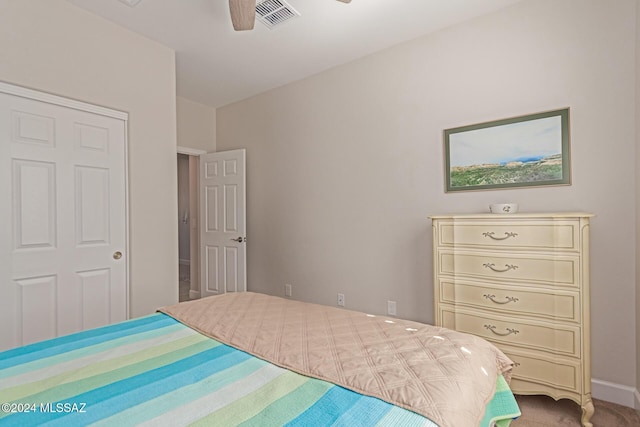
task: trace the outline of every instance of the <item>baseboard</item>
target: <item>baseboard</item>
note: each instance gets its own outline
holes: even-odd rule
[[[190,261],[189,259],[183,260],[185,259],[179,259],[179,264],[182,265],[190,265]]]
[[[592,395],[594,398],[614,403],[632,408],[640,408],[640,393],[633,387],[596,379],[592,379]]]
[[[189,298],[192,300],[196,299],[200,299],[200,292],[198,291],[190,290],[189,293]]]

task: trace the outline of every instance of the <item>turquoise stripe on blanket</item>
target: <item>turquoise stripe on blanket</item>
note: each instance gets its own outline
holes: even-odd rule
[[[85,402],[87,411],[83,413],[70,413],[60,412],[56,413],[16,414],[23,417],[15,416],[15,424],[7,424],[17,426],[26,425],[25,422],[39,424],[48,421],[51,426],[60,425],[66,426],[70,422],[86,425],[109,417],[129,408],[187,385],[201,380],[211,375],[228,368],[249,358],[249,355],[227,346],[220,346],[201,352],[194,356],[186,358],[170,365],[155,369],[140,375],[105,386],[92,391],[75,396],[63,403]]]
[[[36,403],[37,411],[25,413],[0,413],[0,426],[85,426],[137,425],[168,426],[220,423],[224,420],[233,420],[229,425],[258,426],[322,426],[438,426],[422,416],[378,399],[362,395],[327,382],[293,373],[196,333],[168,316],[159,313],[147,317],[79,333],[0,353],[0,397],[5,401],[17,403]],[[504,379],[500,376],[495,396],[486,412],[483,427],[495,420],[502,427],[500,419],[520,415],[517,405]],[[56,411],[56,403],[81,406],[83,412]],[[40,403],[53,405],[40,407]]]
[[[253,357],[225,370],[210,376],[202,381],[196,382],[180,389],[180,393],[167,393],[154,399],[149,400],[112,416],[95,424],[95,427],[115,425],[137,425],[149,419],[149,415],[157,416],[193,402],[205,396],[210,395],[229,385],[235,383],[269,363]],[[159,412],[158,408],[163,408]]]
[[[362,396],[354,392],[338,387],[332,387],[314,405],[290,422],[285,425],[295,427],[299,426],[302,427],[312,425],[314,421],[319,425],[335,425],[335,422],[343,412],[351,408]]]
[[[159,317],[155,314],[141,318],[64,336],[16,348],[0,353],[0,369],[5,369],[17,365],[63,353],[80,348],[121,337],[127,335],[134,334],[177,323],[167,316]]]
[[[130,329],[124,334],[111,335],[110,339],[97,341],[94,345],[90,345],[85,347],[79,347],[66,352],[58,352],[48,357],[36,359],[4,369],[0,370],[0,380],[23,373],[45,368],[70,360],[78,360],[82,358],[114,348],[163,336],[169,333],[184,330],[181,324],[168,324],[160,328],[148,329],[147,327]]]
[[[362,423],[362,425],[372,426],[377,425],[380,421],[394,406],[386,402],[375,400],[361,396],[351,407],[345,410],[336,420],[334,425],[347,427],[357,425],[358,423]]]

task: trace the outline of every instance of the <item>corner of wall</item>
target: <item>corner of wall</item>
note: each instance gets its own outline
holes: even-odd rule
[[[597,399],[618,404],[628,407],[639,409],[640,407],[640,394],[637,388],[630,387],[620,384],[593,378],[592,381],[592,396]]]
[[[199,150],[206,152],[212,152],[216,151],[216,108],[196,102],[183,97],[176,96],[177,109],[177,144],[181,147]]]
[[[636,272],[636,302],[635,306],[636,324],[636,376],[635,405],[636,409],[640,409],[640,394],[638,390],[640,389],[640,172],[638,172],[638,165],[640,165],[640,0],[636,0],[636,24],[635,28],[636,34],[635,46],[636,60],[635,65],[636,87],[635,115],[636,135],[635,153],[636,173],[636,177],[635,181],[636,187],[635,195],[636,201]]]

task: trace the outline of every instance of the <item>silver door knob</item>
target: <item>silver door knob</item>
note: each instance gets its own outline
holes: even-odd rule
[[[120,251],[116,251],[113,255],[113,258],[117,260],[118,260],[122,257],[122,253]]]
[[[231,238],[230,240],[238,242],[246,242],[246,237],[240,237],[236,238]]]

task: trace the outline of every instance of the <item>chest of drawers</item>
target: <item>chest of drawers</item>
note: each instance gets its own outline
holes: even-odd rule
[[[592,215],[581,213],[558,213],[554,214],[512,214],[444,215],[432,217],[435,321],[436,325],[481,336],[492,342],[515,362],[511,387],[515,394],[546,394],[556,399],[565,398],[572,399],[582,407],[582,425],[591,427],[590,419],[594,411],[591,395],[589,263],[589,220]]]

